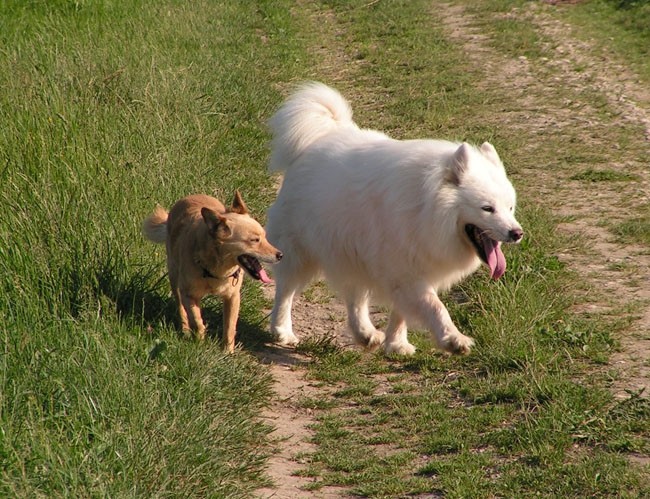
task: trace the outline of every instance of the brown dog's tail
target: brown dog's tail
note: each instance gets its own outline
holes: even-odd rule
[[[143,221],[142,228],[143,235],[148,239],[159,244],[165,243],[167,236],[167,225],[168,213],[165,209],[158,205],[152,214]]]

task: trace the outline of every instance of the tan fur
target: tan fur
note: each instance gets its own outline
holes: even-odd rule
[[[240,292],[245,271],[240,265],[238,257],[247,255],[267,263],[275,263],[281,259],[282,253],[268,242],[263,227],[250,216],[240,195],[237,191],[232,206],[227,209],[218,199],[205,195],[192,195],[179,200],[168,212],[158,205],[154,212],[144,220],[142,227],[144,236],[156,243],[166,243],[168,271],[172,292],[177,302],[183,332],[190,335],[193,330],[199,340],[204,340],[206,328],[201,317],[200,304],[202,298],[208,294],[219,296],[223,299],[223,338],[227,351],[234,352],[236,329],[240,306]]]

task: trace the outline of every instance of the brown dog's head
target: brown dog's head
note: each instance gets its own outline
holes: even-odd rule
[[[222,256],[228,255],[234,257],[242,268],[253,278],[266,283],[272,282],[263,268],[260,261],[271,264],[276,263],[282,258],[282,252],[270,244],[266,238],[265,230],[257,221],[250,216],[247,208],[237,189],[231,208],[230,206],[225,213],[218,213],[208,208],[202,208],[201,213],[210,234],[214,239]]]

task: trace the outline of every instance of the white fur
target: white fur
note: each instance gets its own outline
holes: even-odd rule
[[[270,120],[273,136],[270,172],[285,171],[283,184],[276,201],[269,210],[267,232],[270,241],[284,252],[284,258],[275,268],[276,296],[270,327],[283,345],[299,342],[292,329],[291,308],[294,295],[322,273],[347,304],[349,325],[357,342],[371,348],[384,344],[386,353],[411,354],[416,350],[407,340],[406,321],[417,323],[432,331],[439,347],[449,352],[468,353],[474,341],[456,329],[438,294],[478,268],[481,261],[465,233],[465,224],[476,224],[497,241],[507,241],[511,230],[521,228],[514,217],[515,194],[496,151],[488,142],[479,147],[438,140],[395,140],[377,131],[360,129],[353,121],[350,106],[338,92],[320,83],[310,83],[291,96]],[[385,336],[372,325],[367,311],[370,299],[393,306]],[[486,205],[494,206],[494,214],[483,211]]]

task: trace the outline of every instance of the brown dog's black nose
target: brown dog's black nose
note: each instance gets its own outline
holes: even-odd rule
[[[283,253],[279,251],[276,254],[276,260],[279,261],[282,259],[283,255]]]
[[[522,229],[513,229],[509,231],[509,236],[511,240],[511,241],[516,242],[520,241],[523,237],[524,234]]]

